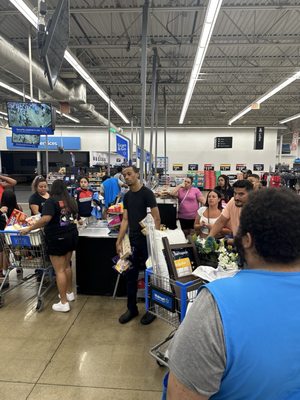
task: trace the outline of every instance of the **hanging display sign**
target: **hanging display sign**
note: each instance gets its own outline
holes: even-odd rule
[[[220,164],[220,171],[230,171],[231,169],[231,164]]]
[[[150,160],[151,156],[150,158],[150,153],[151,152],[145,151],[145,157],[146,163],[150,163]]]
[[[188,164],[188,171],[197,171],[198,169],[198,164]]]
[[[183,164],[173,164],[173,171],[182,171],[183,169]]]
[[[233,138],[231,137],[216,137],[214,143],[214,148],[232,148],[232,142]]]
[[[262,150],[264,147],[264,127],[256,127],[255,134],[255,138],[254,149],[257,150]]]
[[[72,137],[57,136],[49,138],[48,139],[48,150],[56,150],[60,146],[64,148],[64,150],[80,150],[81,148],[81,138],[79,137]],[[41,135],[40,139],[40,143],[37,147],[38,150],[46,150],[46,137]],[[6,137],[6,141],[7,149],[13,149],[15,148],[11,137]],[[23,147],[21,142],[18,146],[18,148],[22,148],[27,149],[28,151],[28,147],[25,142]]]
[[[142,158],[141,157],[141,151],[140,147],[137,146],[136,151],[137,160],[138,159]]]
[[[293,134],[293,136],[291,145],[290,149],[296,151],[298,147],[299,133],[298,131],[294,131]]]
[[[256,171],[263,171],[264,169],[264,164],[253,164],[253,170]]]
[[[204,164],[204,171],[214,171],[214,164]]]
[[[156,167],[158,168],[165,169],[165,163],[166,165],[166,170],[168,170],[168,157],[164,157],[160,156],[161,157],[157,157],[157,163]]]
[[[247,168],[246,164],[236,164],[236,171],[240,171],[244,169],[248,169]]]
[[[290,144],[283,143],[282,146],[282,154],[290,154],[291,152],[291,148]]]
[[[122,156],[123,157],[127,160],[129,160],[129,140],[124,137],[119,135],[120,134],[116,134],[116,153]]]

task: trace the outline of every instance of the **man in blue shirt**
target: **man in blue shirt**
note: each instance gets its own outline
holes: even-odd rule
[[[290,190],[271,188],[252,193],[242,210],[239,228],[235,240],[240,256],[246,261],[247,268],[240,271],[232,278],[219,279],[204,286],[171,344],[169,359],[170,375],[168,387],[168,400],[204,400],[208,399],[221,400],[293,400],[300,399],[300,315],[299,311],[300,297],[300,197]]]

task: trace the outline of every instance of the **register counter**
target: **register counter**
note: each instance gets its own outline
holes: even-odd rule
[[[97,221],[97,224],[91,224],[86,227],[79,229],[79,241],[76,253],[76,277],[77,293],[81,294],[96,295],[112,295],[113,293],[118,273],[112,268],[113,264],[112,258],[116,255],[116,249],[115,245],[117,237],[108,235],[109,230],[103,221]],[[120,279],[117,295],[122,296],[126,294],[125,283],[123,279]]]

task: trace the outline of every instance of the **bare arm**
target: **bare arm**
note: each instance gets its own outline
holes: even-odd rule
[[[206,202],[206,201],[205,197],[201,194],[197,199],[200,204],[204,205]]]
[[[14,179],[7,176],[0,175],[0,183],[2,187],[13,186],[15,186],[17,183],[18,182]]]
[[[34,204],[30,204],[30,209],[33,215],[35,215],[39,214],[39,206]]]
[[[160,228],[160,223],[161,223],[159,211],[158,207],[155,207],[151,209],[151,213],[153,217],[155,223],[155,227],[158,231]]]
[[[44,227],[46,225],[47,225],[52,218],[52,216],[50,215],[43,215],[40,220],[37,221],[34,225],[26,227],[20,230],[21,234],[26,234],[33,230]]]
[[[174,197],[178,197],[178,195],[179,189],[183,187],[181,183],[180,185],[176,186],[170,193],[171,196]]]
[[[200,217],[198,213],[197,214],[197,215],[194,222],[194,228],[197,234],[199,234],[201,226],[200,221]]]
[[[120,229],[116,243],[116,248],[117,254],[120,254],[122,249],[121,248],[121,243],[127,231],[128,227],[128,212],[125,208],[123,212],[123,218],[120,227]]]
[[[208,400],[208,396],[201,395],[189,389],[178,380],[172,372],[170,372],[170,374],[168,382],[168,389],[167,396],[168,400]]]
[[[228,224],[229,219],[228,219],[221,214],[220,216],[214,224],[211,229],[209,235],[210,237],[214,237],[219,233],[221,232],[224,227]]]

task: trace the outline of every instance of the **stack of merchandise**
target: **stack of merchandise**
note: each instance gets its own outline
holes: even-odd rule
[[[207,170],[209,171],[204,171],[204,189],[209,190],[214,189],[214,188],[216,185],[216,180],[215,171],[211,170]]]
[[[107,210],[107,215],[108,227],[110,230],[109,235],[113,235],[117,236],[119,232],[120,226],[122,221],[123,209],[123,205],[122,203],[118,203],[109,207]]]

